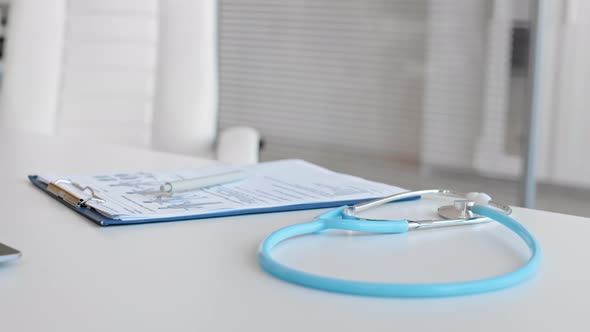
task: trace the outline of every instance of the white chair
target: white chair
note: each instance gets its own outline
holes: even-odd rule
[[[188,1],[184,0],[19,0],[11,3],[4,69],[0,91],[0,127],[45,134],[116,143],[213,158],[232,163],[254,163],[258,161],[259,135],[256,130],[246,127],[229,128],[219,132],[217,126],[217,9],[215,0]]]

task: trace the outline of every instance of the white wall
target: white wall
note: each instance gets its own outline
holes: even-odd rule
[[[576,186],[590,187],[590,131],[588,127],[590,120],[590,113],[588,105],[590,105],[590,45],[589,41],[590,31],[590,2],[581,0],[570,0],[565,2],[561,13],[558,17],[561,23],[557,26],[559,37],[554,48],[557,52],[557,58],[555,70],[549,73],[548,80],[556,82],[553,86],[556,92],[552,101],[545,110],[551,112],[550,121],[552,125],[551,142],[551,158],[547,159],[550,181]]]

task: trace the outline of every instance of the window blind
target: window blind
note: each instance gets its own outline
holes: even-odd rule
[[[428,0],[299,0],[283,1],[261,0],[221,0],[219,5],[220,127],[243,124],[259,128],[267,144],[260,157],[264,160],[291,157],[303,158],[328,165],[353,155],[371,163],[391,159],[416,162],[419,157],[422,100],[424,92],[424,70],[426,39],[428,27]]]

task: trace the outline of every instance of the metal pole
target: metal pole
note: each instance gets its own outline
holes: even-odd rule
[[[536,197],[536,167],[538,135],[541,109],[541,90],[540,90],[542,78],[543,39],[544,33],[546,4],[546,0],[537,0],[532,2],[530,35],[531,35],[531,44],[529,56],[528,84],[529,106],[528,123],[526,142],[524,146],[523,165],[521,180],[521,205],[528,208],[534,208]]]

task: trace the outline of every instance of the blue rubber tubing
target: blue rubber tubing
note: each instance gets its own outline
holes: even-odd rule
[[[342,207],[329,214],[327,218],[322,218],[306,223],[289,226],[275,231],[264,240],[260,246],[258,254],[259,263],[262,269],[272,275],[285,281],[303,286],[327,291],[357,295],[383,297],[441,297],[466,295],[493,291],[511,287],[529,279],[535,275],[539,268],[541,257],[541,252],[539,244],[532,234],[523,226],[506,214],[486,206],[476,205],[471,209],[476,214],[487,217],[503,225],[518,235],[527,245],[531,252],[529,260],[517,270],[501,275],[489,278],[469,281],[442,283],[422,283],[410,284],[371,282],[341,279],[308,273],[287,266],[276,261],[271,254],[271,250],[279,243],[287,239],[297,236],[320,232],[327,229],[338,229],[377,233],[403,233],[408,231],[408,222],[404,220],[380,221],[370,221],[357,218],[351,219],[342,219]]]

